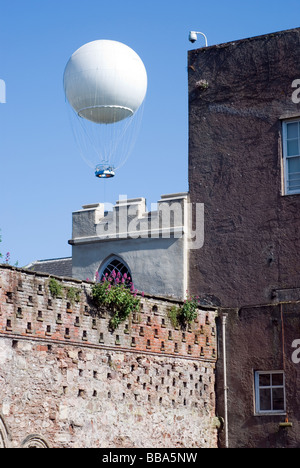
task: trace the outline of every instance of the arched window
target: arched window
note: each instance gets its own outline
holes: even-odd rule
[[[39,436],[40,435],[30,435],[24,440],[21,447],[24,448],[39,448],[45,449],[49,448],[49,444],[48,443],[44,438]]]
[[[8,448],[9,446],[9,436],[7,428],[3,418],[2,417],[0,413],[0,449],[3,448]]]
[[[114,256],[115,257],[110,257],[108,261],[106,261],[99,271],[99,275],[100,281],[106,276],[110,277],[112,273],[114,270],[116,274],[120,273],[121,277],[124,277],[124,274],[126,274],[128,279],[130,276],[132,282],[132,276],[129,268],[127,264],[121,258]]]

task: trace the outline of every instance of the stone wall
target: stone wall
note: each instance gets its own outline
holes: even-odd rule
[[[273,289],[300,287],[300,241],[299,237],[300,215],[300,195],[283,196],[282,131],[282,121],[300,117],[300,105],[293,102],[293,81],[300,76],[299,48],[300,44],[300,28],[191,51],[189,51],[189,182],[191,203],[205,203],[205,244],[201,250],[195,250],[190,257],[189,290],[216,305],[227,307],[269,303],[273,298]]]
[[[300,389],[300,383],[299,362],[292,359],[296,348],[294,342],[299,343],[300,331],[300,319],[299,308],[300,302],[286,302],[281,304],[242,308],[238,310],[224,310],[223,312],[227,317],[226,323],[225,338],[222,332],[222,326],[218,327],[219,352],[217,368],[217,381],[216,389],[218,414],[224,415],[223,341],[226,340],[227,363],[228,411],[228,430],[229,448],[300,448],[300,411],[299,407]],[[268,372],[284,371],[286,410],[286,414],[257,414],[256,409],[255,380],[255,371]],[[219,439],[220,447],[224,447],[224,434]],[[289,425],[283,425],[288,421]]]
[[[168,317],[168,311],[177,302],[151,297],[141,298],[141,312],[126,321],[114,332],[109,331],[109,311],[96,311],[90,299],[90,283],[57,278],[63,287],[62,297],[54,299],[49,292],[50,276],[2,266],[0,273],[0,446],[23,447],[37,446],[44,447],[215,447],[217,443],[214,388],[215,382],[216,347],[215,324],[216,313],[214,309],[199,310],[197,319],[188,330],[174,329]],[[80,301],[72,303],[66,295],[71,287],[80,294]]]

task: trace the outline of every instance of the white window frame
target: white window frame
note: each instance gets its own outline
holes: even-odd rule
[[[133,281],[131,271],[127,263],[120,257],[116,255],[114,255],[105,260],[105,261],[99,269],[98,271],[99,275],[99,277],[101,280],[106,269],[110,266],[113,261],[116,261],[120,263],[120,265],[124,266],[126,268],[131,279],[130,281]],[[113,268],[116,272],[117,273],[119,272],[119,268],[117,266]]]
[[[256,371],[255,374],[255,415],[286,415],[286,400],[285,379],[285,375],[284,371]],[[260,410],[260,389],[270,389],[272,394],[272,389],[283,389],[284,401],[284,409],[281,411],[270,409],[272,410]],[[283,376],[283,385],[273,385],[272,383],[268,386],[260,386],[259,381],[260,375],[269,375],[271,376],[275,374],[277,375],[279,374]],[[271,404],[273,407],[273,399],[271,396]]]
[[[293,158],[300,157],[300,153],[298,156],[288,156],[287,145],[287,128],[288,124],[295,123],[300,123],[300,118],[296,118],[298,119],[288,120],[283,122],[282,124],[283,146],[283,158],[284,180],[284,194],[287,195],[300,194],[300,189],[294,190],[289,190],[289,181],[288,164],[288,160]]]

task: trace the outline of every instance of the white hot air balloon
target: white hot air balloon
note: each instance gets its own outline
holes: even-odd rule
[[[147,75],[144,64],[138,55],[129,47],[117,41],[105,40],[97,40],[84,45],[77,50],[70,58],[64,72],[64,89],[66,98],[77,117],[77,125],[73,126],[74,131],[86,161],[90,164],[97,163],[95,173],[96,177],[105,178],[113,177],[117,169],[124,163],[130,152],[137,134],[139,120],[136,116],[144,101],[147,89]]]

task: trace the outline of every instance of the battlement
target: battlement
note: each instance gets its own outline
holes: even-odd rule
[[[111,205],[109,211],[105,211],[105,205],[100,203],[96,204],[84,205],[82,209],[73,213],[73,226],[72,239],[68,242],[72,245],[76,245],[115,239],[128,239],[170,237],[182,237],[188,224],[188,193],[176,193],[178,194],[163,195],[157,204],[157,209],[151,211],[147,211],[146,202],[145,198],[139,198],[129,199],[122,197],[117,201],[115,205]]]
[[[186,192],[168,195],[163,195],[156,205],[152,205],[152,211],[147,211],[145,198],[127,199],[124,195],[113,205],[108,206],[109,210],[105,211],[108,205],[100,204],[83,205],[83,209],[73,212],[73,228],[72,239],[68,241],[72,246],[72,276],[81,280],[94,279],[97,271],[101,275],[112,257],[116,257],[129,268],[135,287],[139,290],[155,296],[167,296],[181,299],[185,298],[188,287],[188,241],[190,214],[189,196]]]

